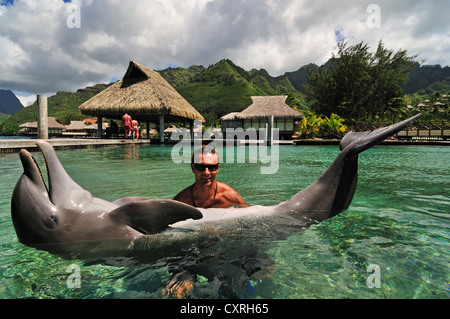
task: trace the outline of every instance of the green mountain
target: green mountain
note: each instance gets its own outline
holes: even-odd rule
[[[315,70],[319,68],[319,66],[315,64],[308,64],[293,72],[287,72],[282,76],[278,78],[286,77],[292,84],[295,89],[301,92],[304,92],[303,85],[307,82],[308,74],[308,69]]]
[[[195,66],[195,65],[188,68],[183,68],[179,67],[175,68],[169,68],[162,70],[157,70],[165,80],[174,87],[184,84],[188,82],[195,76],[206,69],[202,66]]]
[[[228,60],[223,60],[218,63],[209,67],[202,72],[191,78],[189,82],[176,86],[175,89],[192,105],[201,113],[215,113],[218,117],[231,112],[238,111],[251,104],[250,96],[257,95],[268,95],[259,87],[251,83],[249,75],[243,70],[237,67]]]
[[[183,76],[182,80],[176,81],[173,77],[174,72],[159,71],[164,78],[191,104],[202,114],[212,114],[217,117],[233,112],[241,111],[251,104],[251,96],[260,95],[266,95],[291,94],[298,99],[299,93],[290,81],[288,77],[281,77],[275,78],[270,76],[264,69],[258,70],[254,69],[248,72],[233,63],[231,60],[225,59],[199,72],[190,72],[188,77],[185,72],[176,71]]]
[[[418,93],[422,95],[428,94],[432,94],[437,91],[443,94],[449,94],[450,90],[448,83],[450,76],[450,66],[442,67],[439,65],[422,65],[415,68],[410,72],[408,81],[403,88],[406,95],[407,94],[411,94]]]
[[[10,115],[2,113],[0,113],[0,125],[10,117]]]
[[[17,112],[22,109],[23,109],[23,106],[20,101],[16,96],[11,90],[4,90],[0,89],[0,124],[7,120],[11,115]]]
[[[4,90],[0,89],[0,113],[11,115],[20,110],[24,108],[20,101],[16,96],[11,90]]]

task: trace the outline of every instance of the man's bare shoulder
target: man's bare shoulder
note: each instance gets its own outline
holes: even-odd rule
[[[232,205],[244,207],[249,205],[245,203],[245,202],[240,194],[234,189],[230,186],[224,183],[220,182],[218,182],[218,188],[220,189],[220,193],[224,200]]]
[[[219,188],[221,192],[236,192],[237,194],[237,191],[232,188],[232,187],[225,183],[221,182],[217,182],[218,188]]]
[[[190,199],[191,195],[190,190],[191,186],[188,186],[177,194],[173,199],[176,200],[181,201],[185,201],[186,199]]]

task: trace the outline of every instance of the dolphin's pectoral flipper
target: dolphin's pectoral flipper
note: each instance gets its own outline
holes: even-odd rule
[[[110,212],[110,216],[117,221],[128,224],[131,227],[145,234],[154,234],[159,232],[168,227],[168,226],[177,222],[189,219],[201,219],[203,216],[199,210],[189,205],[172,200],[149,200],[134,201],[124,205]]]

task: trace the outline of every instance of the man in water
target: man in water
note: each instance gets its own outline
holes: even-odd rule
[[[239,193],[225,183],[216,181],[216,177],[218,173],[220,166],[218,162],[219,157],[215,149],[208,146],[204,145],[195,150],[192,155],[191,162],[191,168],[195,176],[195,183],[183,190],[174,197],[174,200],[180,201],[195,207],[208,208],[226,208],[231,206],[242,207],[248,206]],[[187,269],[181,269],[173,278],[162,292],[165,295],[174,298],[183,298],[194,289],[195,277],[195,273]]]
[[[132,120],[131,116],[126,113],[125,113],[122,118],[122,123],[124,127],[125,131],[125,137],[131,137]]]
[[[174,197],[174,200],[180,201],[195,207],[206,208],[226,208],[231,206],[240,207],[245,207],[249,206],[243,199],[240,194],[231,187],[224,183],[216,181],[216,177],[218,173],[220,166],[218,162],[219,157],[215,149],[208,146],[204,145],[195,150],[192,156],[191,163],[191,168],[195,176],[195,183],[183,190]]]

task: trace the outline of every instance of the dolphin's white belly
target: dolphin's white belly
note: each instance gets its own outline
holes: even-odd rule
[[[173,229],[175,228],[192,230],[194,231],[213,225],[223,224],[231,221],[235,221],[240,219],[253,218],[259,218],[271,215],[275,212],[275,206],[250,206],[252,207],[240,208],[207,208],[209,209],[199,208],[204,217],[196,221],[191,219],[177,222],[169,226]]]

